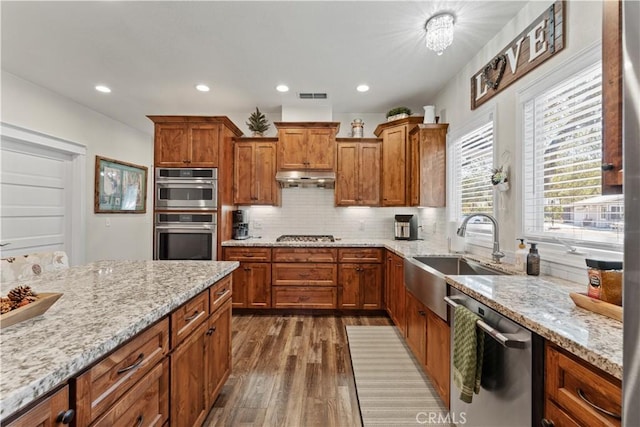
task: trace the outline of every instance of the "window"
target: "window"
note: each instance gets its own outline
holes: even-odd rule
[[[451,148],[451,153],[453,158],[451,176],[453,182],[452,191],[452,205],[450,213],[451,219],[460,222],[463,217],[472,213],[479,213],[494,214],[493,190],[490,179],[493,165],[493,121],[490,117],[488,122],[483,119],[483,124],[455,139]],[[468,230],[471,237],[474,232],[490,235],[492,224],[484,218],[478,217],[471,220]]]
[[[556,238],[561,238],[589,246],[606,246],[611,248],[622,244],[623,234],[621,225],[624,200],[622,195],[601,195],[602,136],[602,85],[601,62],[597,61],[555,85],[525,100],[523,105],[524,155],[524,231],[527,238],[552,241]]]

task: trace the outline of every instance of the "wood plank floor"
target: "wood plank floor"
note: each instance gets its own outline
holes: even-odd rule
[[[306,427],[315,426],[358,427],[361,423],[345,330],[345,325],[392,325],[391,321],[385,316],[283,315],[238,315],[234,314],[232,323],[233,337],[232,345],[233,363],[232,373],[204,424],[209,427],[218,426],[275,426]]]

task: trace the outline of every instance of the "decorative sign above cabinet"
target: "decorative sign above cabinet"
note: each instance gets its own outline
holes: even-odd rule
[[[475,109],[557,53],[564,48],[565,1],[558,1],[553,4],[488,63],[471,77],[471,110]]]

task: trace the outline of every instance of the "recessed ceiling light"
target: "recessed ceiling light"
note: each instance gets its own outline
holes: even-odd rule
[[[279,92],[287,92],[289,91],[289,87],[283,84],[279,84],[281,85],[276,86],[276,90]]]
[[[108,87],[104,85],[96,85],[95,88],[98,91],[104,93],[110,93],[111,91],[112,90]]]
[[[198,84],[194,87],[199,91],[204,92],[206,92],[210,91],[210,87],[204,84]]]
[[[367,85],[365,84],[361,84],[356,87],[357,91],[362,92],[366,92],[371,88]]]

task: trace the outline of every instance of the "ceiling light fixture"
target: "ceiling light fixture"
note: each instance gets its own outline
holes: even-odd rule
[[[370,87],[369,86],[365,84],[360,84],[362,85],[358,85],[356,89],[359,92],[365,92],[369,91]]]
[[[208,92],[210,91],[210,87],[204,84],[197,84],[195,87],[198,91],[203,92]]]
[[[278,92],[283,92],[281,93],[287,92],[289,91],[289,87],[283,84],[281,84],[275,87]]]
[[[442,55],[445,49],[452,44],[454,32],[454,26],[455,20],[453,15],[449,13],[441,13],[435,15],[428,19],[425,25],[426,35],[426,44],[428,48],[434,51],[439,55]]]
[[[103,93],[110,93],[111,91],[112,90],[108,87],[103,85],[96,85],[95,87],[95,91],[96,90]]]

